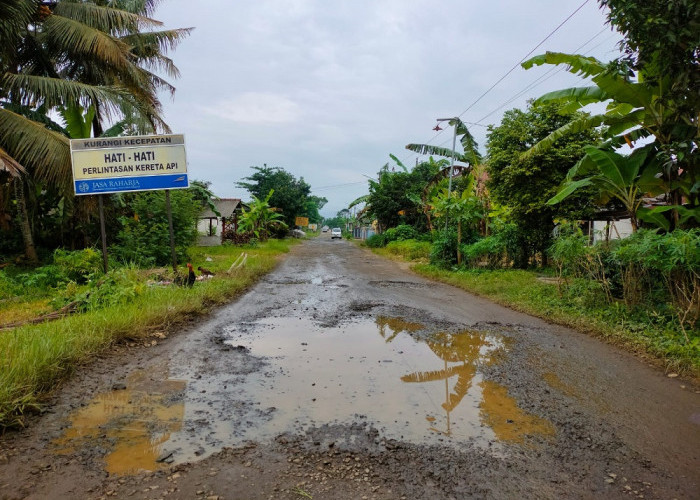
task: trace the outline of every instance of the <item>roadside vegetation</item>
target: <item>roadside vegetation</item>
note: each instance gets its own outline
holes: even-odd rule
[[[427,144],[407,144],[407,149],[429,157],[409,170],[394,154],[369,183],[368,194],[349,204],[355,213],[349,224],[372,231],[365,244],[381,254],[416,262],[416,271],[537,316],[595,334],[661,360],[668,370],[700,377],[700,213],[697,171],[699,155],[698,113],[700,109],[697,57],[700,47],[694,27],[699,13],[683,0],[650,4],[642,8],[628,0],[599,0],[610,24],[624,36],[620,57],[608,63],[577,54],[547,53],[523,62],[523,68],[554,64],[589,80],[588,86],[553,91],[529,103],[526,109],[506,110],[500,123],[489,127],[485,155],[481,153],[466,124],[456,117],[448,123],[457,136],[461,151]],[[604,113],[588,114],[585,106],[595,103],[606,105]],[[627,223],[631,234],[619,234],[617,227]],[[649,27],[666,27],[661,33]]]
[[[42,395],[53,388],[75,369],[116,343],[151,345],[170,334],[174,326],[194,317],[207,313],[211,307],[231,300],[276,265],[279,255],[288,251],[295,241],[290,239],[244,246],[192,247],[189,253],[194,267],[204,267],[215,275],[210,279],[198,281],[191,287],[172,284],[173,272],[163,268],[148,269],[131,266],[118,267],[103,275],[100,270],[100,256],[90,249],[72,254],[58,251],[53,264],[28,273],[15,273],[15,269],[0,271],[2,295],[0,304],[3,321],[17,317],[16,310],[42,312],[50,308],[49,304],[75,303],[80,314],[71,314],[62,318],[0,331],[0,426],[20,426],[26,413],[39,409]],[[231,265],[243,253],[247,254],[246,265],[229,270]]]
[[[319,210],[327,200],[311,195],[309,185],[280,168],[254,167],[255,172],[238,184],[250,191],[253,200],[238,214],[225,214],[229,230],[223,247],[197,248],[197,222],[207,207],[216,213],[216,199],[207,182],[191,181],[188,189],[171,190],[170,197],[175,259],[180,272],[167,269],[173,262],[165,191],[128,192],[98,196],[104,207],[109,272],[105,273],[102,253],[98,251],[101,236],[97,196],[75,196],[70,155],[70,139],[171,133],[161,107],[161,95],[176,91],[171,81],[180,75],[169,54],[190,34],[192,28],[168,28],[152,17],[158,3],[152,0],[121,2],[8,0],[0,8],[0,428],[21,424],[24,413],[38,407],[41,396],[79,365],[116,342],[152,342],[167,334],[171,325],[207,311],[210,306],[230,299],[275,265],[276,257],[293,243],[273,238],[284,238],[298,215],[320,223]],[[185,262],[205,269],[215,277],[186,286],[189,279]]]

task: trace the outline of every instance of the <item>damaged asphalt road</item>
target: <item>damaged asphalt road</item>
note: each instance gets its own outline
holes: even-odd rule
[[[56,394],[50,410],[21,431],[0,438],[0,499],[39,498],[335,498],[342,499],[447,498],[696,498],[700,487],[700,393],[688,382],[668,378],[639,359],[582,334],[507,309],[457,289],[416,276],[400,264],[380,258],[345,241],[331,241],[325,235],[295,247],[283,263],[237,301],[148,347],[122,346],[77,374]]]

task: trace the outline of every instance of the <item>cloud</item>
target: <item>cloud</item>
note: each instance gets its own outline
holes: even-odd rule
[[[181,71],[174,100],[164,98],[165,119],[174,130],[187,136],[188,158],[194,176],[212,182],[212,189],[220,196],[248,196],[235,188],[235,182],[250,173],[249,166],[266,164],[282,167],[316,187],[330,186],[317,193],[330,199],[323,213],[331,215],[368,190],[363,174],[373,175],[394,154],[411,166],[419,156],[405,150],[405,144],[426,142],[435,136],[435,118],[456,115],[469,108],[462,118],[471,123],[489,115],[482,125],[497,124],[505,110],[526,105],[526,100],[549,91],[582,84],[563,70],[540,80],[541,85],[519,94],[550,68],[516,69],[485,96],[481,96],[579,5],[581,0],[558,0],[481,2],[458,0],[355,0],[351,2],[329,2],[325,0],[258,0],[251,2],[208,0],[193,8],[190,0],[167,0],[154,16],[170,28],[195,25],[196,29],[171,55]],[[604,59],[617,40],[605,27],[604,13],[595,2],[590,2],[534,53],[550,50],[572,51],[604,29],[587,47],[598,47],[589,54]],[[486,126],[474,126],[471,130],[485,152]],[[433,144],[451,147],[451,129],[433,139]]]
[[[288,97],[274,93],[244,92],[232,99],[221,100],[209,106],[203,106],[202,111],[209,115],[225,119],[229,121],[246,124],[285,124],[292,123],[298,120],[300,113],[299,105]]]

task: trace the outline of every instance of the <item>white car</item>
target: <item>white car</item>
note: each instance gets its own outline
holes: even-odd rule
[[[335,239],[336,238],[341,239],[342,237],[342,233],[340,228],[333,228],[331,231],[331,239]]]

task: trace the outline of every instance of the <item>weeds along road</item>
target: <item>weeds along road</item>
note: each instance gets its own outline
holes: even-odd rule
[[[333,241],[326,234],[295,247],[283,263],[239,300],[165,338],[154,338],[151,347],[122,346],[73,377],[55,396],[55,403],[24,431],[6,434],[0,441],[0,499],[29,498],[353,498],[698,498],[700,463],[700,395],[690,383],[666,377],[637,358],[574,331],[509,310],[449,286],[428,281],[411,273],[403,265],[382,259],[346,241]]]

